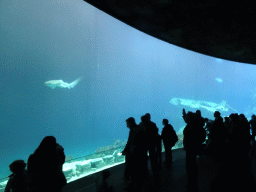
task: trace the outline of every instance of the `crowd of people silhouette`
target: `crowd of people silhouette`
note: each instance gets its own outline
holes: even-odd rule
[[[252,118],[249,122],[243,114],[234,113],[223,119],[219,111],[214,111],[214,120],[210,120],[201,116],[201,111],[197,110],[195,113],[191,112],[186,112],[183,108],[182,115],[186,125],[183,131],[183,145],[186,152],[186,161],[187,183],[186,187],[188,191],[198,191],[197,180],[198,176],[197,163],[197,156],[209,156],[215,159],[224,161],[231,168],[232,164],[238,162],[248,166],[248,170],[252,170],[253,167],[256,161],[256,144],[255,140],[256,128],[256,116],[252,114]],[[163,161],[158,159],[159,141],[163,140],[165,151],[165,161],[163,162],[167,167],[172,165],[172,148],[178,140],[177,135],[172,126],[169,124],[167,119],[162,120],[164,127],[160,136],[158,133],[158,129],[155,123],[150,120],[150,115],[148,113],[141,117],[141,121],[138,126],[132,116],[126,120],[127,126],[130,130],[127,144],[122,154],[126,156],[127,159],[124,173],[124,179],[129,179],[129,183],[125,188],[126,190],[137,191],[141,191],[141,185],[143,178],[146,178],[147,171],[147,153],[149,153],[149,157],[154,178],[157,179],[159,167]],[[237,168],[237,172],[240,172],[239,168]],[[248,173],[253,177],[252,173]],[[251,181],[255,182],[253,178]]]
[[[183,108],[182,116],[186,124],[183,133],[183,143],[186,153],[187,191],[198,191],[197,180],[198,176],[197,165],[197,156],[209,156],[217,160],[222,160],[229,166],[238,163],[248,165],[248,171],[256,170],[256,143],[255,139],[256,133],[256,117],[254,114],[249,122],[243,114],[233,113],[223,119],[219,111],[214,112],[214,120],[210,120],[201,116],[201,111],[191,112],[187,112]],[[172,166],[172,148],[179,139],[172,125],[165,119],[162,120],[163,127],[161,135],[155,123],[151,121],[151,115],[147,113],[141,117],[141,121],[138,125],[133,117],[126,119],[127,127],[130,129],[127,143],[122,153],[125,157],[125,167],[123,180],[128,181],[128,185],[124,187],[125,190],[132,191],[142,191],[143,179],[147,178],[148,170],[148,159],[150,159],[151,168],[154,179],[158,180],[158,174],[162,164],[169,168]],[[34,153],[29,156],[27,164],[22,160],[17,160],[11,163],[9,167],[12,173],[4,191],[7,192],[61,192],[61,189],[68,183],[63,173],[62,168],[65,161],[65,156],[63,147],[56,142],[56,138],[52,136],[46,136],[42,141]],[[106,180],[109,176],[109,171],[103,171],[101,176],[96,181],[96,191],[111,192],[114,186],[109,187]],[[162,149],[162,140],[165,150],[165,161],[162,163],[161,153]],[[236,171],[245,173],[244,170],[240,170],[238,165]],[[251,172],[252,182],[256,182]]]
[[[138,126],[132,116],[126,120],[127,126],[130,130],[128,140],[126,145],[122,153],[126,158],[125,164],[124,179],[130,181],[128,185],[124,189],[135,191],[140,191],[142,186],[143,178],[145,178],[148,172],[147,163],[149,153],[149,157],[154,178],[158,178],[158,170],[162,163],[162,154],[161,156],[162,147],[161,140],[163,140],[164,145],[166,153],[166,160],[164,163],[169,166],[172,164],[172,154],[171,149],[175,144],[178,140],[177,135],[172,126],[173,125],[168,124],[168,119],[163,119],[163,123],[164,127],[161,135],[158,134],[159,130],[154,122],[151,121],[151,117],[149,113],[147,113],[141,117],[141,121]]]

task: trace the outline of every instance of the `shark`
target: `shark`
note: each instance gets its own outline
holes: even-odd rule
[[[55,89],[56,87],[63,88],[69,88],[67,89],[73,88],[81,81],[82,77],[79,78],[72,82],[71,83],[67,83],[62,80],[51,80],[44,82],[44,84],[52,89]]]

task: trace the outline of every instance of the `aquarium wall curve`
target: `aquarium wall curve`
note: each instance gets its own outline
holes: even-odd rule
[[[1,127],[0,142],[0,164],[1,168],[0,179],[10,174],[8,167],[11,162],[17,159],[27,160],[29,155],[37,148],[43,138],[48,135],[52,135],[56,137],[58,143],[64,147],[66,156],[74,158],[93,154],[104,147],[107,149],[115,143],[123,144],[128,137],[128,130],[125,121],[128,117],[134,117],[139,124],[141,115],[149,113],[161,132],[163,127],[162,119],[167,118],[178,133],[182,135],[182,128],[186,125],[182,119],[182,108],[193,111],[199,108],[202,112],[202,116],[212,119],[214,110],[220,110],[222,115],[226,116],[234,112],[243,113],[249,118],[256,111],[255,104],[256,95],[255,78],[256,68],[251,65],[227,61],[199,54],[164,42],[141,32],[121,22],[81,0],[44,1],[34,0],[28,0],[20,1],[10,0],[1,2],[0,39],[1,39],[0,50],[1,61],[0,68],[1,105],[0,116]]]

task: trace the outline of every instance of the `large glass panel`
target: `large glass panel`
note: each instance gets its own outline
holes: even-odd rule
[[[37,148],[43,138],[48,135],[52,135],[57,138],[57,142],[63,146],[68,160],[93,154],[101,147],[108,147],[118,143],[123,145],[124,140],[128,138],[128,130],[125,121],[128,117],[134,117],[139,124],[141,115],[149,113],[161,132],[163,127],[162,119],[166,117],[180,135],[185,124],[182,118],[182,108],[192,111],[201,110],[203,117],[213,118],[213,112],[218,109],[224,117],[234,112],[243,113],[249,118],[256,111],[255,104],[256,93],[255,80],[256,66],[232,62],[203,55],[174,46],[143,33],[127,25],[97,9],[81,0],[26,0],[20,1],[10,0],[1,2],[0,23],[0,84],[1,90],[0,99],[1,103],[0,116],[1,127],[0,142],[0,178],[4,178],[10,174],[8,167],[11,162],[17,159],[23,159],[27,161],[28,156]]]

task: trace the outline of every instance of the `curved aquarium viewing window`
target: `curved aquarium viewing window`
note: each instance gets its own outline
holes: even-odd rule
[[[36,0],[26,0],[22,1],[8,0],[1,3],[0,37],[1,41],[0,48],[1,103],[0,116],[1,127],[0,142],[0,178],[5,178],[11,174],[8,167],[14,160],[21,159],[27,162],[29,155],[33,153],[45,136],[51,135],[56,137],[57,141],[65,149],[66,161],[63,168],[69,182],[81,176],[87,175],[104,168],[123,162],[125,158],[119,154],[126,143],[129,131],[124,120],[133,116],[139,125],[141,116],[147,113],[151,113],[151,120],[155,122],[161,135],[162,127],[162,119],[167,118],[178,134],[180,140],[175,147],[182,147],[182,134],[185,124],[182,118],[182,110],[191,111],[201,110],[202,116],[213,120],[214,111],[220,111],[222,116],[227,116],[233,113],[244,113],[248,120],[256,110],[256,68],[252,65],[233,62],[207,56],[177,47],[150,36],[125,24],[81,0],[48,0],[44,1]],[[3,182],[0,187],[4,188]]]

